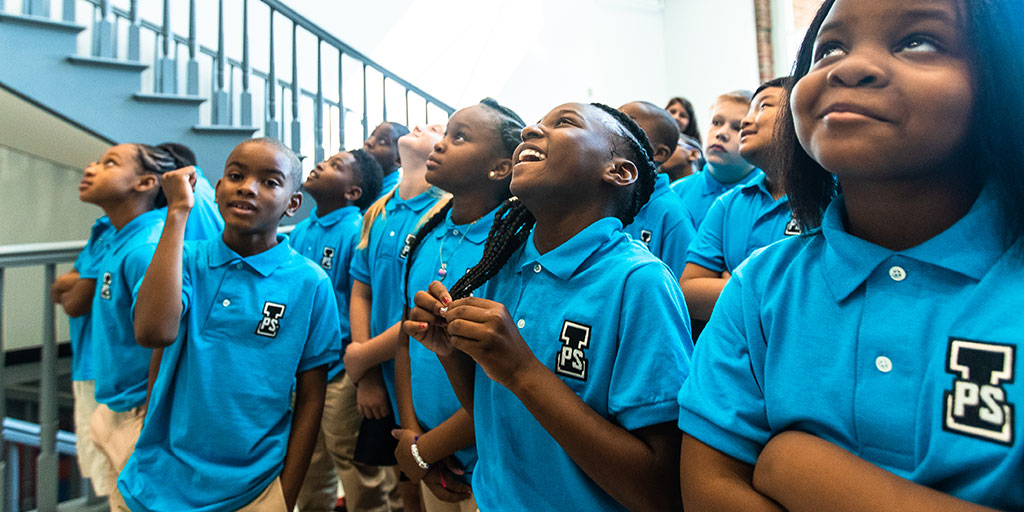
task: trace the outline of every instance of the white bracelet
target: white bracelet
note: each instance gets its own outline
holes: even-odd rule
[[[430,468],[430,464],[427,463],[421,456],[419,452],[417,443],[415,441],[411,446],[411,453],[413,457],[417,464],[420,468],[425,470]]]

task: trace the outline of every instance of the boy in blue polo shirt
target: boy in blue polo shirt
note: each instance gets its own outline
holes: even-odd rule
[[[711,109],[712,119],[705,148],[706,163],[703,171],[672,183],[672,188],[683,201],[692,219],[695,230],[699,228],[714,201],[733,187],[748,183],[761,174],[755,166],[743,159],[739,152],[739,135],[742,121],[748,110],[751,97],[749,91],[737,91],[719,96]]]
[[[639,211],[633,221],[623,229],[626,233],[645,244],[653,254],[667,264],[675,276],[680,276],[684,268],[687,249],[696,234],[691,220],[685,207],[677,195],[671,193],[669,176],[662,171],[661,167],[672,155],[679,137],[678,125],[667,111],[649,102],[635,101],[621,106],[619,110],[632,118],[647,134],[654,151],[652,159],[659,171],[654,189],[647,204]]]
[[[399,182],[401,178],[401,160],[398,147],[398,139],[410,132],[403,124],[385,121],[376,127],[364,143],[363,149],[377,160],[381,168],[381,175],[382,185],[378,197],[382,196],[393,189]]]
[[[793,219],[779,174],[771,169],[769,155],[777,110],[785,96],[785,78],[776,78],[761,85],[756,91],[740,133],[740,151],[743,158],[765,171],[746,184],[734,188],[717,199],[708,212],[687,255],[686,266],[680,280],[693,319],[705,321],[709,318],[715,302],[733,271],[754,251],[786,237],[800,234],[800,227]]]
[[[368,152],[361,150],[341,152],[318,164],[308,175],[302,187],[317,203],[308,218],[297,224],[289,237],[289,242],[296,251],[317,264],[327,273],[333,284],[341,325],[342,353],[349,342],[349,296],[353,285],[349,270],[354,248],[358,244],[362,222],[361,210],[365,210],[379,195],[381,170],[379,164]],[[343,485],[347,488],[355,486],[359,476],[349,477],[354,472],[361,474],[379,472],[380,468],[364,468],[352,459],[355,446],[354,431],[358,431],[358,416],[342,397],[347,392],[342,385],[344,370],[343,360],[339,359],[328,368],[328,383],[320,434],[298,500],[299,510],[332,510],[336,503],[338,474],[342,476]]]
[[[297,253],[275,233],[283,215],[293,215],[301,204],[299,159],[281,143],[272,139],[254,139],[238,145],[228,157],[224,177],[217,182],[215,195],[226,225],[222,238],[184,244],[184,231],[193,200],[190,185],[196,179],[191,168],[177,170],[163,178],[169,202],[166,225],[152,263],[138,288],[134,310],[136,338],[141,346],[164,347],[146,421],[135,451],[117,484],[131,510],[234,510],[247,506],[292,510],[317,437],[323,406],[328,366],[340,358],[340,332],[336,301],[329,278],[317,265]]]

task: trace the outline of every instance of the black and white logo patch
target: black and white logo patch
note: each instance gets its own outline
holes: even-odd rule
[[[1014,405],[1008,401],[1005,385],[1014,383],[1015,346],[1001,344],[955,339],[950,338],[946,371],[954,375],[952,390],[944,391],[944,430],[1006,445],[1013,445]]]
[[[802,232],[801,226],[795,217],[791,216],[790,220],[787,223],[784,230],[784,236],[793,236],[800,235]]]
[[[102,277],[102,281],[101,285],[100,294],[101,299],[111,300],[111,292],[112,276],[110,272],[105,272]]]
[[[322,252],[322,257],[320,263],[323,269],[330,270],[333,265],[333,260],[335,253],[335,249],[330,247],[324,246]]]
[[[257,335],[266,337],[275,338],[279,332],[280,326],[280,319],[283,317],[286,307],[285,305],[275,303],[267,301],[264,305],[262,312],[263,316],[255,332]]]
[[[651,230],[641,230],[640,235],[640,241],[647,246],[649,246],[653,236]]]
[[[556,373],[563,376],[585,381],[587,377],[588,362],[585,351],[589,346],[592,327],[567,320],[562,324],[561,337],[562,346],[558,354],[556,364]]]
[[[416,239],[415,234],[410,234],[406,237],[404,245],[399,255],[401,259],[406,259],[408,255],[411,250],[411,246],[413,242]]]

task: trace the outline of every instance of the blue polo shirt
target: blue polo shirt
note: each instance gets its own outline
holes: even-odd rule
[[[638,243],[623,233],[620,220],[606,217],[589,226],[562,245],[540,256],[532,236],[513,254],[503,269],[474,295],[504,303],[533,353],[592,409],[605,418],[629,431],[677,420],[676,394],[687,374],[692,347],[688,313],[679,287],[669,268]],[[476,368],[474,398],[474,418],[479,459],[472,480],[474,495],[482,510],[564,510],[569,499],[574,510],[621,510],[625,509],[595,483],[571,459],[511,391],[489,379],[481,368]]]
[[[338,311],[342,343],[342,353],[350,341],[349,302],[353,282],[349,270],[354,249],[358,243],[361,231],[362,217],[357,206],[347,206],[320,217],[315,207],[308,217],[296,225],[289,237],[289,243],[299,253],[319,265],[330,278],[333,285]],[[344,368],[343,360],[339,360],[329,368],[328,377],[332,381]]]
[[[690,215],[695,231],[699,229],[709,209],[717,198],[734,187],[746,185],[764,173],[756,168],[739,182],[731,184],[723,184],[712,176],[710,169],[710,164],[706,164],[701,172],[685,177],[671,184],[671,188],[681,199]]]
[[[425,192],[406,201],[396,192],[385,206],[385,210],[374,222],[370,232],[368,246],[362,249],[356,249],[350,271],[353,278],[370,286],[373,292],[370,325],[370,337],[377,336],[402,319],[405,305],[402,293],[406,258],[405,246],[407,237],[414,234],[418,221],[444,194],[440,189],[432,187]],[[394,391],[394,359],[381,364],[383,376],[390,397],[393,410],[397,410]]]
[[[389,174],[382,176],[382,186],[378,198],[384,196],[398,185],[401,179],[402,169],[399,168]]]
[[[72,380],[79,381],[94,380],[94,374],[90,355],[91,345],[89,341],[92,311],[77,317],[69,317],[68,322],[72,353],[72,360],[71,364]],[[95,279],[99,287],[99,270],[106,244],[106,240],[113,234],[113,228],[107,216],[99,217],[92,227],[89,240],[78,256],[73,266],[79,274],[81,279]]]
[[[457,225],[452,221],[450,210],[444,221],[422,240],[413,257],[405,299],[412,305],[414,295],[421,290],[426,290],[431,282],[437,280],[450,288],[472,267],[479,263],[497,208],[469,225]],[[447,378],[447,374],[436,355],[420,343],[412,342],[409,346],[413,403],[418,421],[423,428],[428,430],[436,427],[456,413],[462,407]],[[468,476],[472,471],[477,460],[476,448],[472,446],[456,452],[456,457],[467,471]],[[445,271],[442,276],[439,270],[443,263]]]
[[[788,195],[775,200],[768,190],[765,181],[767,176],[762,173],[748,184],[732,189],[717,199],[708,212],[689,251],[686,261],[716,272],[732,272],[754,251],[787,237],[800,234],[799,227],[793,219],[788,203]]]
[[[178,339],[164,351],[143,429],[134,451],[118,481],[118,486],[132,511],[236,510],[255,499],[282,471],[292,420],[291,402],[297,374],[335,362],[340,356],[339,322],[332,284],[320,267],[297,253],[279,236],[277,245],[267,251],[243,258],[225,245],[221,238],[186,243],[183,259],[182,301],[184,307]]]
[[[654,189],[647,204],[639,211],[633,221],[623,230],[635,239],[643,242],[653,254],[667,264],[677,277],[681,275],[685,266],[687,250],[696,233],[688,213],[679,196],[673,194],[670,185],[670,179],[667,174],[659,173]]]
[[[185,240],[202,240],[219,237],[224,229],[224,224],[215,200],[215,191],[199,167],[195,165],[196,183],[194,190],[194,205],[188,216],[185,233]]]
[[[680,428],[711,447],[752,465],[763,447],[776,433],[797,429],[823,438],[901,477],[969,501],[1000,509],[1020,510],[1024,502],[1024,448],[1021,410],[1024,403],[1024,360],[1019,350],[1024,344],[1023,297],[1015,283],[1024,282],[1024,268],[1019,253],[1003,249],[994,190],[985,190],[965,216],[944,232],[915,247],[901,251],[891,251],[845,232],[843,198],[835,199],[825,213],[822,228],[809,235],[787,239],[755,253],[733,274],[695,351],[692,372],[680,392]]]
[[[141,281],[152,258],[164,224],[164,211],[152,210],[136,217],[120,229],[109,233],[105,240],[106,250],[97,269],[97,284],[91,310],[91,353],[95,383],[96,400],[117,412],[124,412],[140,405],[145,401],[151,349],[141,347],[135,341],[131,310],[133,288]]]

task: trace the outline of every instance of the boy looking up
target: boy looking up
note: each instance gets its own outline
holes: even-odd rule
[[[401,165],[397,142],[400,137],[410,132],[404,125],[392,122],[383,122],[374,129],[369,138],[364,142],[363,149],[377,160],[382,170],[381,178],[382,184],[379,194],[374,199],[388,192],[398,184],[401,174],[399,169]]]

